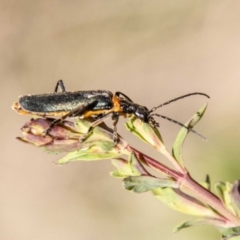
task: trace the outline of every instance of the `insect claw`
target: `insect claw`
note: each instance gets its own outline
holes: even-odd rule
[[[116,146],[118,144],[119,140],[118,134],[114,134],[113,137],[114,146]]]

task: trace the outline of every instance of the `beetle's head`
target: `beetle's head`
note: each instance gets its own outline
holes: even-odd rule
[[[145,107],[144,106],[140,106],[138,105],[134,113],[134,115],[142,121],[149,124],[151,126],[157,128],[155,127],[159,127],[159,125],[155,120],[153,116],[151,115],[150,114],[149,110]]]
[[[148,123],[149,113],[149,111],[146,107],[138,105],[137,106],[134,112],[134,115],[142,121],[146,123]]]

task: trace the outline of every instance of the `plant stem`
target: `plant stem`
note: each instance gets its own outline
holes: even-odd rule
[[[161,151],[161,152],[173,165],[177,170],[178,171],[183,174],[185,174],[187,172],[176,160],[167,150],[166,148]]]
[[[240,226],[240,219],[229,211],[218,197],[208,190],[203,187],[198,183],[190,176],[188,172],[184,173],[176,171],[155,160],[150,157],[131,147],[129,147],[129,150],[131,150],[135,152],[138,157],[141,156],[145,160],[145,164],[173,178],[178,182],[179,182],[179,188],[184,192],[185,192],[204,203],[204,204],[208,205],[218,212],[222,219],[225,219],[227,225],[230,227]],[[165,156],[169,156],[171,154],[164,154]]]
[[[138,157],[138,159],[141,159],[140,155],[145,160],[145,164],[150,166],[155,169],[161,172],[162,173],[166,174],[167,176],[171,176],[171,177],[176,179],[177,180],[185,175],[176,171],[172,169],[157,161],[141,152],[134,148],[130,146],[128,146],[128,147],[130,151],[134,151],[135,153]]]
[[[180,189],[189,192],[190,194],[204,203],[209,205],[210,206],[214,209],[228,221],[229,227],[240,226],[240,219],[236,216],[231,213],[225,206],[221,200],[215,195],[214,194],[203,187],[198,183],[187,173],[182,180],[180,184]]]

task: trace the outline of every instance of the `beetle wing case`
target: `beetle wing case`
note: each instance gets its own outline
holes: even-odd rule
[[[47,116],[62,115],[65,113],[69,112],[82,105],[90,104],[96,101],[96,105],[90,110],[95,111],[103,109],[111,109],[113,105],[112,100],[113,94],[108,91],[97,90],[99,91],[87,91],[65,92],[61,92],[49,94],[29,95],[24,95],[19,98],[19,102],[15,102],[13,106],[14,110],[21,114],[34,114],[43,116]]]

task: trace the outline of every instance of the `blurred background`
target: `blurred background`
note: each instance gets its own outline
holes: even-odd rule
[[[236,0],[228,1],[203,0],[157,1],[132,1],[128,0],[116,1],[103,0],[79,1],[74,0],[60,1],[0,0],[0,65],[1,127],[0,194],[0,239],[9,240],[85,239],[112,239],[119,240],[124,239],[153,240],[158,239],[177,240],[190,239],[219,239],[219,234],[213,227],[205,226],[186,229],[176,234],[172,231],[176,225],[193,217],[173,211],[156,200],[150,193],[142,194],[135,194],[122,189],[121,181],[110,177],[108,173],[114,169],[109,161],[71,163],[60,167],[53,164],[60,156],[47,154],[34,147],[17,141],[15,137],[21,135],[20,128],[31,117],[19,115],[11,110],[12,103],[18,100],[18,95],[48,93],[53,91],[57,80],[64,79],[67,90],[90,90],[105,89],[113,92],[122,91],[136,102],[150,108],[171,99],[190,92],[204,92],[211,96],[210,100],[200,96],[195,96],[181,100],[157,111],[184,123],[207,101],[209,106],[205,116],[195,128],[199,132],[208,138],[207,143],[192,133],[187,139],[184,148],[185,163],[194,178],[198,181],[204,181],[206,174],[210,174],[213,183],[219,181],[233,181],[239,177],[239,128],[240,47],[240,2]],[[123,118],[118,125],[118,131],[130,144],[157,159],[167,164],[164,158],[126,131]],[[161,134],[169,150],[180,128],[170,122],[159,118]],[[107,124],[112,124],[110,119]]]

